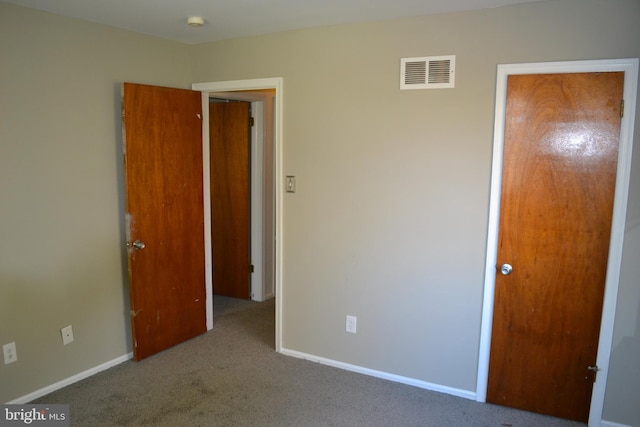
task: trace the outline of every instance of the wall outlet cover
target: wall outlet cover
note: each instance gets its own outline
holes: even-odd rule
[[[3,345],[4,363],[6,365],[17,361],[17,354],[15,341],[10,343],[6,344]]]
[[[74,341],[74,339],[72,325],[70,325],[61,329],[62,340],[64,345],[66,345]]]
[[[346,332],[355,334],[357,329],[357,317],[355,316],[347,315],[346,318]]]

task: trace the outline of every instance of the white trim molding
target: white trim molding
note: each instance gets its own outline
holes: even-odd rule
[[[584,72],[610,72],[621,71],[625,72],[624,83],[625,114],[622,118],[610,245],[597,358],[597,364],[601,370],[598,374],[598,381],[594,384],[589,419],[589,426],[602,426],[602,416],[612,342],[622,255],[631,166],[638,72],[638,58],[631,59],[621,59],[499,65],[497,71],[495,116],[489,216],[480,345],[479,354],[476,399],[481,402],[486,401],[494,301],[496,262],[498,242],[498,232],[504,136],[507,76],[517,74],[538,74]]]
[[[474,392],[436,384],[411,378],[371,369],[334,360],[306,353],[288,349],[282,349],[281,353],[285,355],[345,370],[408,385],[427,390],[452,395],[471,400],[477,400]]]
[[[90,377],[98,373],[106,370],[132,359],[133,357],[133,353],[129,353],[74,375],[70,377],[40,389],[6,403],[9,404],[25,404],[58,390],[59,390],[72,384]]]
[[[600,427],[634,427],[630,425],[629,425],[612,422],[610,421],[602,420]]]

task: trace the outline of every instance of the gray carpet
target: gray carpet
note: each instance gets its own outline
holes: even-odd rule
[[[368,426],[471,426],[522,427],[553,426],[558,427],[585,426],[578,423],[468,400],[379,379],[281,355],[274,351],[274,300],[259,303],[216,296],[214,307],[214,330],[141,362],[129,361],[41,398],[32,403],[70,403],[71,426]]]

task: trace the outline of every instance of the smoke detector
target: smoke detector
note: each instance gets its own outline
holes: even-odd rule
[[[204,18],[197,16],[192,16],[187,18],[187,24],[192,27],[199,27],[203,26],[205,22]]]

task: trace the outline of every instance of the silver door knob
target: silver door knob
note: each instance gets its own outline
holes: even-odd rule
[[[131,248],[134,250],[140,250],[145,248],[145,243],[139,240],[135,240],[131,245]]]
[[[513,267],[509,264],[504,263],[500,268],[500,270],[501,274],[506,275],[508,275],[512,273],[513,269]]]

